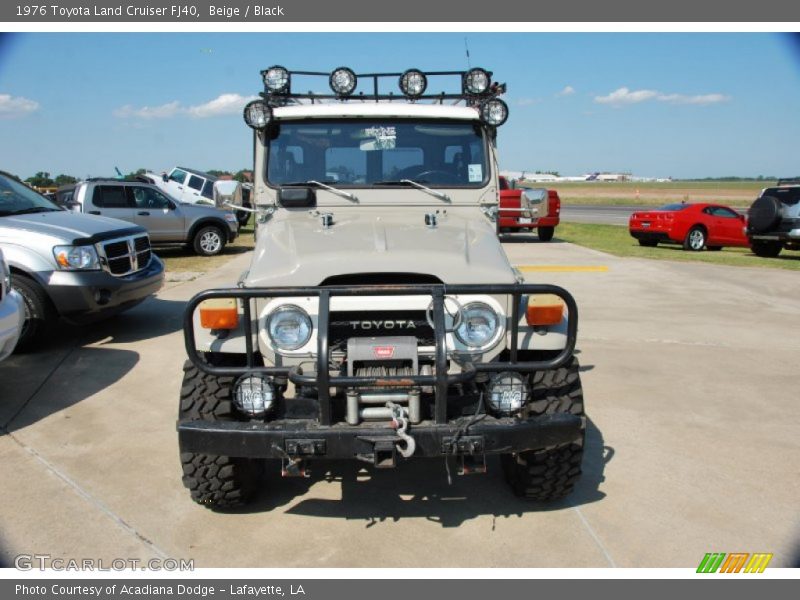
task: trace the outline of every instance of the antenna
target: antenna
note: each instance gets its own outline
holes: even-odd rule
[[[470,53],[469,51],[467,39],[465,36],[464,41],[468,69],[471,69]]]

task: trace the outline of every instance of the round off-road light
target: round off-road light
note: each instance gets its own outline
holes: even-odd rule
[[[474,302],[462,307],[462,319],[455,329],[455,334],[460,341],[471,348],[485,348],[494,344],[499,338],[503,330],[499,316],[492,307],[481,302]]]
[[[290,75],[287,69],[278,65],[276,65],[262,71],[262,76],[265,87],[269,92],[275,94],[288,93],[290,86]]]
[[[274,404],[275,396],[275,391],[271,381],[260,375],[245,375],[236,382],[233,397],[234,403],[238,410],[247,415],[253,417],[261,417],[271,410]]]
[[[277,349],[287,351],[295,350],[305,345],[311,337],[312,327],[311,319],[305,311],[299,307],[292,305],[285,305],[277,308],[270,314],[267,320],[267,330],[270,338]]]
[[[491,79],[489,73],[485,70],[481,68],[474,68],[467,72],[464,77],[463,84],[463,89],[464,93],[474,95],[480,95],[487,92],[491,84]]]
[[[480,109],[481,119],[487,124],[494,127],[498,127],[502,125],[506,122],[509,113],[507,104],[502,100],[498,98],[494,98],[483,103]]]
[[[496,412],[504,414],[510,414],[518,411],[524,407],[529,395],[529,388],[524,377],[519,373],[508,371],[496,374],[490,381],[488,385],[488,402],[492,409]]]
[[[272,118],[272,109],[262,100],[254,100],[247,104],[244,109],[244,119],[247,125],[252,128],[258,130],[263,129],[268,125]]]
[[[332,90],[337,96],[349,96],[354,92],[357,86],[357,76],[352,70],[346,67],[339,67],[332,72],[329,79],[329,83]]]
[[[423,72],[416,69],[409,69],[400,76],[399,85],[401,92],[409,98],[417,98],[423,95],[427,87],[427,79]]]

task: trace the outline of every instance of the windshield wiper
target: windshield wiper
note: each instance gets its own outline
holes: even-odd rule
[[[451,201],[450,197],[446,194],[430,188],[416,181],[409,179],[403,179],[399,180],[387,180],[374,182],[373,185],[409,185],[426,193],[446,202],[450,202]]]
[[[335,183],[332,181],[321,182],[316,180],[308,180],[308,181],[284,183],[280,185],[289,185],[287,186],[296,185],[313,185],[324,189],[334,194],[345,198],[354,202],[359,202],[358,198],[353,194],[328,185],[328,183]]]
[[[54,212],[62,210],[62,209],[47,207],[29,207],[31,208],[22,209],[8,212],[9,215],[17,215],[30,214],[44,212]]]

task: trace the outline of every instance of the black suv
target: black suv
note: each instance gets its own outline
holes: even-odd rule
[[[764,257],[776,257],[784,248],[788,250],[800,250],[800,178],[778,180],[778,186],[764,189],[748,210],[747,234],[753,251],[756,255]]]

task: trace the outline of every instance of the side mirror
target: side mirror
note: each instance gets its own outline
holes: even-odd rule
[[[162,181],[165,183],[169,181],[169,179],[166,173],[162,173]]]
[[[278,203],[285,208],[313,208],[317,206],[315,190],[309,187],[281,187],[278,191]]]

